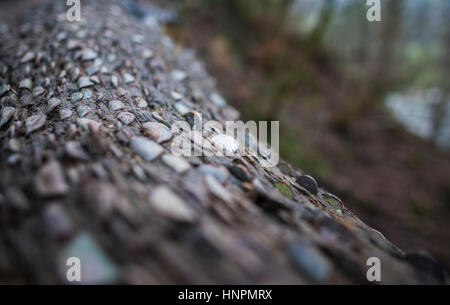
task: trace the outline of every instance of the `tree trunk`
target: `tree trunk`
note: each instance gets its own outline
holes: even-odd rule
[[[447,109],[450,98],[450,81],[448,77],[448,74],[450,70],[450,59],[448,53],[449,48],[450,50],[450,30],[447,26],[444,30],[442,38],[442,53],[441,57],[438,61],[440,69],[440,82],[441,96],[440,98],[434,107],[433,112],[433,133],[436,144],[439,140],[447,113]],[[450,16],[450,4],[446,3],[443,13],[442,23],[445,24],[449,20]]]
[[[346,103],[342,108],[335,116],[334,121],[334,125],[345,130],[350,129],[350,126],[356,126],[370,114],[375,107],[378,107],[384,96],[389,89],[396,80],[395,62],[399,38],[398,35],[401,28],[403,0],[388,0],[383,8],[380,26],[380,30],[375,57],[370,63],[365,76],[360,80],[356,81],[355,88],[355,97],[352,102]]]

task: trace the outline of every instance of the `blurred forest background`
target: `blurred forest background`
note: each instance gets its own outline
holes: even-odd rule
[[[348,207],[367,223],[383,232],[387,237],[407,251],[426,250],[450,268],[450,51],[450,2],[446,0],[381,0],[381,22],[368,22],[366,15],[368,7],[365,0],[233,0],[221,1],[199,0],[170,1],[169,3],[179,14],[177,21],[167,27],[167,31],[181,46],[193,48],[206,63],[206,68],[218,81],[218,86],[228,101],[241,111],[243,120],[280,120],[280,152],[283,158],[317,179],[319,183],[342,198]],[[167,1],[159,2],[167,7]]]

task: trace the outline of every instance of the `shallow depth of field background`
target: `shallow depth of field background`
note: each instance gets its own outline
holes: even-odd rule
[[[384,233],[386,237],[407,251],[425,250],[440,260],[449,269],[450,261],[450,101],[450,2],[443,0],[382,0],[381,22],[368,22],[366,1],[354,0],[229,0],[225,1],[185,0],[162,3],[177,10],[180,14],[177,22],[167,27],[167,31],[180,46],[193,48],[205,63],[208,71],[218,80],[218,86],[228,101],[241,111],[243,120],[280,120],[280,148],[282,157],[316,178],[321,186],[336,194],[365,222]]]

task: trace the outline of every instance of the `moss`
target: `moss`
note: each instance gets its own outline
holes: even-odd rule
[[[280,191],[283,195],[290,199],[293,197],[292,192],[289,186],[282,182],[276,182],[275,184],[274,182],[274,187]]]
[[[412,213],[419,218],[426,218],[430,216],[431,212],[431,210],[428,203],[427,202],[420,199],[414,199],[411,204],[410,208]]]
[[[322,198],[328,203],[335,209],[341,211],[343,210],[343,206],[342,203],[331,195],[327,194],[322,194]]]

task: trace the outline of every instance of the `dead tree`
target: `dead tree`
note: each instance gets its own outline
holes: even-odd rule
[[[170,150],[171,141],[175,136],[168,127],[176,121],[191,121],[192,117],[201,113],[204,120],[236,120],[238,113],[218,95],[213,81],[190,51],[177,48],[160,28],[165,16],[155,7],[137,6],[133,1],[84,1],[80,22],[67,22],[65,1],[48,1],[24,15],[21,25],[3,31],[0,46],[0,156],[0,283],[71,283],[69,271],[74,257],[81,263],[81,283],[367,283],[368,257],[378,257],[382,264],[382,283],[443,283],[445,274],[432,259],[420,254],[406,254],[346,209],[337,197],[317,188],[313,180],[282,161],[278,167],[263,168],[266,156],[254,149],[235,157],[219,156],[175,157]]]

